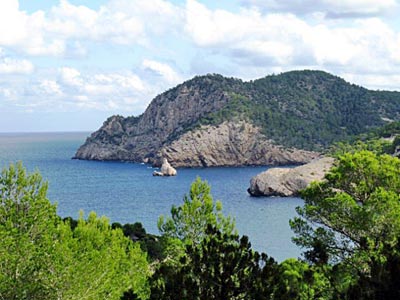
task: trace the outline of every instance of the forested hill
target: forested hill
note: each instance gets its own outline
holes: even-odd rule
[[[237,79],[214,75],[198,76],[175,87],[156,97],[143,114],[137,117],[124,118],[120,116],[110,117],[99,130],[95,132],[77,152],[76,158],[85,159],[143,161],[152,162],[163,154],[181,165],[194,166],[200,164],[205,166],[214,165],[226,165],[225,162],[237,158],[235,165],[252,164],[276,164],[288,162],[270,156],[256,145],[257,141],[264,144],[263,149],[271,144],[280,147],[276,152],[290,148],[289,154],[297,149],[312,150],[321,150],[333,143],[368,131],[391,120],[400,120],[400,92],[373,91],[349,83],[338,77],[325,72],[304,70],[282,73],[247,82]],[[216,153],[204,154],[195,145],[206,142],[206,149],[211,149],[218,144],[224,144],[218,150],[222,155]],[[200,157],[194,164],[187,160],[191,157]],[[178,157],[180,152],[190,153],[183,158]],[[238,144],[251,144],[251,147],[237,147]],[[222,123],[227,129],[218,129]],[[221,142],[223,135],[228,135],[226,139]],[[225,152],[229,152],[227,156],[223,157]]]
[[[384,124],[386,120],[400,120],[400,92],[373,91],[348,83],[340,78],[321,71],[294,71],[275,76],[269,76],[246,84],[252,108],[250,118],[264,129],[266,134],[271,137],[277,142],[285,145],[309,149],[315,149],[321,147],[325,147],[335,141],[341,140],[349,136],[355,135]]]

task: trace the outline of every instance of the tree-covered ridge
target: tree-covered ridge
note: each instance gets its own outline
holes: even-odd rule
[[[373,91],[348,83],[340,78],[321,71],[294,71],[270,76],[260,79],[243,83],[241,87],[230,93],[231,101],[220,110],[206,116],[199,122],[205,124],[217,124],[236,117],[248,120],[262,128],[265,134],[279,144],[301,148],[319,150],[333,143],[367,131],[385,123],[382,118],[400,120],[400,93],[394,92]],[[229,87],[224,88],[229,93]]]

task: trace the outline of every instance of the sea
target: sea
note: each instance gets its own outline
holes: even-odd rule
[[[300,198],[263,197],[257,198],[249,196],[247,190],[251,177],[265,170],[268,167],[243,167],[179,168],[177,177],[152,177],[153,169],[150,165],[124,162],[109,162],[76,160],[72,159],[76,151],[89,134],[88,132],[66,133],[0,133],[0,165],[1,170],[20,160],[29,172],[38,171],[49,184],[48,197],[50,201],[57,204],[58,214],[63,217],[78,218],[80,210],[86,215],[92,211],[108,217],[111,222],[128,223],[141,222],[148,233],[158,234],[157,221],[160,215],[168,216],[172,205],[181,205],[185,194],[189,192],[190,184],[198,177],[210,183],[213,199],[222,201],[224,214],[232,216],[235,220],[239,234],[248,236],[254,250],[267,253],[278,261],[301,256],[301,251],[291,240],[293,233],[289,226],[289,220],[296,215],[295,207],[304,205]]]

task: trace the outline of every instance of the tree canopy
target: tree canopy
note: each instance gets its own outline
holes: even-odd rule
[[[184,197],[182,205],[171,209],[171,216],[166,219],[162,216],[159,221],[159,228],[164,238],[168,238],[169,244],[180,245],[180,251],[171,252],[171,247],[166,247],[167,259],[163,261],[158,265],[152,278],[152,299],[211,299],[223,300],[228,299],[268,299],[273,293],[273,280],[277,267],[276,262],[265,254],[261,254],[251,249],[251,245],[246,236],[240,238],[236,232],[234,221],[229,217],[225,217],[222,212],[222,206],[220,202],[214,202],[210,192],[210,185],[198,178],[191,184],[190,193]],[[176,256],[174,261],[167,256],[172,254]]]
[[[222,212],[222,205],[220,201],[216,201],[215,204],[211,193],[211,189],[207,182],[202,180],[198,177],[191,185],[189,194],[184,196],[183,203],[181,206],[172,206],[171,211],[171,216],[166,218],[163,216],[159,217],[158,227],[161,234],[168,237],[176,238],[188,244],[199,244],[206,235],[205,233],[208,225],[212,225],[223,232],[229,234],[236,232],[234,220],[230,217],[225,217]]]
[[[305,206],[297,208],[299,216],[289,222],[295,233],[294,243],[305,249],[303,260],[292,258],[277,264],[269,255],[252,250],[248,237],[237,235],[233,218],[223,216],[221,202],[214,202],[208,183],[197,177],[181,205],[172,207],[170,216],[159,218],[160,236],[148,235],[140,223],[122,225],[117,223],[110,224],[106,217],[99,217],[92,211],[86,218],[82,212],[77,220],[57,217],[56,206],[46,198],[47,185],[38,173],[28,174],[21,164],[12,165],[0,175],[0,299],[119,299],[124,300],[145,299],[166,300],[179,299],[198,300],[203,299],[295,300],[362,299],[400,299],[400,242],[400,159],[391,156],[363,150],[339,155],[334,166],[322,182],[316,182],[302,192]],[[151,264],[141,247],[151,253]]]
[[[300,216],[291,221],[292,228],[296,234],[295,243],[306,249],[305,258],[310,262],[317,265],[322,265],[331,262],[347,268],[347,272],[351,273],[354,280],[361,280],[366,288],[369,281],[371,290],[366,289],[366,299],[374,299],[371,295],[378,291],[382,293],[382,283],[389,277],[387,273],[400,266],[398,262],[399,258],[398,254],[400,230],[400,160],[388,155],[380,155],[367,151],[348,153],[339,157],[337,163],[326,176],[325,181],[313,184],[301,193],[305,201],[305,206],[297,209]],[[387,265],[391,261],[396,263]],[[357,297],[363,298],[359,293]]]
[[[90,213],[86,221],[82,213],[76,227],[72,229],[69,220],[63,221],[56,215],[56,205],[50,203],[46,196],[47,188],[47,183],[43,181],[39,173],[27,174],[21,163],[3,170],[0,180],[0,299],[9,299],[120,299],[124,292],[131,289],[137,294],[140,299],[146,299],[149,295],[149,289],[147,277],[150,275],[146,256],[141,250],[138,244],[133,244],[130,239],[125,237],[120,229],[112,229],[105,217],[98,218],[95,213]]]

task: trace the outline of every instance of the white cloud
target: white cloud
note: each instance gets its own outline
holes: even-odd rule
[[[181,24],[183,17],[183,11],[180,7],[173,4],[169,1],[163,0],[110,0],[105,7],[111,12],[117,15],[120,15],[129,18],[134,18],[140,21],[143,26],[143,28],[147,33],[159,35],[178,29]]]
[[[96,41],[108,40],[116,43],[127,44],[134,42],[143,31],[143,25],[141,20],[122,10],[116,11],[109,10],[107,6],[103,6],[97,11],[88,8],[82,5],[78,6],[71,4],[65,0],[61,0],[59,6],[53,7],[47,21],[52,25],[47,29],[55,35],[60,35],[65,39],[88,39]]]
[[[34,68],[33,64],[28,60],[24,59],[17,59],[6,57],[2,57],[4,58],[0,58],[0,74],[29,74],[33,72]]]
[[[290,14],[275,14],[263,15],[259,12],[255,10],[244,10],[237,14],[221,10],[212,11],[202,4],[194,0],[189,0],[186,9],[186,24],[185,29],[187,33],[197,45],[206,48],[212,49],[213,52],[223,53],[233,58],[245,59],[260,64],[260,58],[263,64],[286,64],[291,62],[297,54],[299,48],[304,48],[303,32],[309,29],[309,26],[302,20]]]
[[[76,107],[107,111],[108,110],[114,110],[138,112],[135,106],[142,108],[149,102],[154,95],[154,91],[137,75],[129,71],[94,73],[83,73],[75,68],[67,67],[63,67],[58,70],[58,79],[53,86],[58,86],[63,93],[64,102],[63,107]],[[51,81],[45,80],[48,86]]]
[[[142,68],[143,66],[144,70],[152,72],[159,76],[161,76],[167,83],[172,84],[176,84],[182,81],[182,77],[170,66],[167,64],[152,60],[146,59],[142,61]]]
[[[29,76],[15,75],[11,77],[3,76],[0,81],[0,98],[10,101],[6,104],[18,111],[29,109],[33,112],[61,112],[89,110],[93,112],[106,112],[110,114],[119,113],[124,113],[128,115],[142,113],[152,99],[167,87],[171,87],[168,76],[161,76],[155,84],[147,77],[142,77],[128,70],[124,70],[109,72],[94,72],[65,66],[57,69],[39,69]]]
[[[68,67],[64,67],[59,70],[59,72],[61,77],[61,81],[65,84],[71,86],[76,86],[78,87],[83,85],[83,80],[81,79],[81,75],[79,71],[73,68]]]
[[[20,10],[18,0],[9,0],[0,2],[0,46],[5,46],[13,48],[31,55],[51,55],[55,56],[68,55],[83,55],[87,53],[82,43],[90,41],[105,42],[125,45],[138,44],[146,44],[152,35],[160,35],[170,30],[177,24],[179,17],[176,7],[167,1],[161,0],[111,0],[96,11],[83,5],[75,5],[65,0],[60,0],[59,4],[53,7],[48,12],[40,11],[29,14]]]
[[[75,98],[73,99],[75,99],[80,102],[88,102],[89,100],[89,98],[85,95],[77,95],[73,97]]]
[[[349,18],[368,17],[381,15],[389,12],[398,6],[397,0],[242,0],[241,2],[246,5],[260,8],[267,11],[290,12],[299,15],[317,13],[323,13],[325,16],[333,18]]]
[[[127,71],[119,73],[101,73],[82,76],[80,71],[76,69],[68,67],[64,67],[59,69],[60,81],[67,86],[75,88],[83,92],[94,95],[99,94],[113,94],[117,95],[120,93],[141,92],[145,90],[145,85],[139,77],[131,72]]]
[[[145,90],[144,84],[138,76],[130,72],[126,72],[123,74],[117,74],[113,73],[109,74],[96,74],[91,78],[87,78],[85,82],[82,87],[82,90],[89,94],[114,94],[134,92],[141,92]]]
[[[39,87],[40,92],[41,92],[47,95],[55,96],[59,96],[63,95],[63,93],[60,86],[56,81],[52,80],[45,79],[40,82]]]
[[[0,44],[4,45],[8,45],[13,44],[23,39],[27,38],[26,25],[28,20],[28,16],[23,12],[19,10],[19,5],[18,0],[10,0],[1,2],[0,17]]]
[[[49,111],[60,110],[88,109],[133,114],[141,113],[153,97],[187,78],[200,73],[220,72],[226,75],[249,79],[295,69],[322,69],[344,77],[349,80],[368,87],[393,88],[400,85],[398,76],[400,64],[400,30],[394,19],[387,19],[387,12],[396,9],[398,0],[371,1],[353,0],[302,0],[246,0],[246,7],[240,7],[236,10],[212,9],[200,0],[187,0],[185,4],[178,5],[166,0],[109,0],[95,9],[61,0],[48,11],[22,12],[16,0],[7,0],[0,3],[0,96],[24,107]]]
[[[350,82],[358,84],[364,86],[368,86],[369,88],[383,90],[390,90],[399,91],[400,81],[400,75],[396,74],[373,74],[369,73],[362,74],[344,73],[340,74],[343,78]]]
[[[42,11],[38,11],[30,15],[19,9],[19,4],[18,0],[8,0],[0,2],[0,46],[5,46],[17,49],[31,55],[59,55],[63,53],[65,49],[64,41],[63,41],[56,37],[46,37],[46,30],[52,26],[47,22],[45,13]]]
[[[350,72],[356,73],[375,72],[397,72],[400,64],[400,34],[380,19],[376,18],[361,19],[353,22],[330,22],[313,24],[292,14],[281,13],[262,14],[259,10],[249,9],[234,13],[222,10],[212,10],[195,0],[189,0],[186,9],[186,32],[196,45],[209,50],[211,55],[217,54],[225,57],[235,64],[241,66],[237,69],[242,73],[232,73],[237,76],[249,76],[246,66],[250,69],[259,67],[265,72],[265,68],[298,69],[299,67],[324,69],[335,73]]]
[[[15,90],[8,88],[4,88],[0,87],[0,95],[9,100],[15,100],[16,98],[16,94]]]

